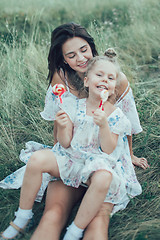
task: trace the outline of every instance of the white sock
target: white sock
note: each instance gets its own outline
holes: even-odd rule
[[[77,240],[81,239],[83,235],[84,229],[82,229],[78,227],[74,224],[74,222],[72,222],[72,223],[67,229],[67,231],[63,239],[64,240]]]
[[[27,210],[21,209],[19,208],[17,212],[15,212],[15,215],[16,217],[13,222],[14,224],[21,228],[25,228],[23,227],[27,224],[28,220],[32,218],[33,216],[32,209]],[[18,231],[14,228],[11,226],[10,226],[3,232],[2,236],[6,237],[7,238],[12,238],[18,234]]]

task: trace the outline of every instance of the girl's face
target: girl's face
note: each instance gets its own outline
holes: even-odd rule
[[[62,49],[63,56],[66,64],[70,64],[68,65],[74,70],[79,73],[83,73],[86,72],[86,67],[87,69],[88,62],[93,56],[90,46],[87,41],[86,42],[83,38],[77,37],[73,37],[75,38],[69,39],[63,44]]]
[[[84,85],[87,87],[89,87],[89,97],[92,93],[92,96],[96,98],[100,98],[100,94],[103,89],[108,90],[109,97],[110,96],[114,93],[115,89],[117,76],[117,72],[116,68],[113,63],[109,62],[105,60],[99,60],[99,61],[94,64],[94,65],[88,73],[87,77],[84,78]]]

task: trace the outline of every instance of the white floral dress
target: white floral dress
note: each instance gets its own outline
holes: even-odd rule
[[[53,121],[57,112],[61,108],[68,114],[74,125],[74,132],[70,147],[66,149],[64,148],[58,143],[51,149],[56,157],[59,168],[61,178],[65,184],[77,188],[81,183],[85,183],[94,171],[101,169],[104,169],[112,173],[112,180],[107,196],[106,194],[105,202],[109,202],[114,204],[112,214],[120,210],[125,208],[131,198],[140,194],[142,190],[140,185],[137,180],[131,160],[130,155],[127,137],[127,135],[131,135],[131,125],[129,121],[120,109],[118,107],[108,118],[109,126],[112,132],[118,134],[118,143],[114,151],[109,155],[101,151],[99,140],[99,128],[93,121],[92,117],[86,115],[86,99],[79,99],[68,93],[63,95],[63,104],[55,104],[51,111],[47,121],[51,117]],[[22,150],[20,157],[24,162],[27,162],[33,152],[38,149],[45,148],[46,146],[33,142],[29,142],[26,150]],[[45,173],[43,176],[43,181],[40,194],[43,195],[43,191],[47,185],[51,177]],[[44,112],[40,114],[44,117]]]
[[[106,194],[105,202],[109,202],[115,204],[112,213],[114,213],[121,209],[124,209],[129,201],[129,199],[141,193],[141,187],[136,177],[133,165],[131,160],[127,137],[127,135],[131,135],[131,125],[129,121],[120,109],[118,108],[107,118],[109,126],[112,132],[119,135],[117,145],[114,151],[109,155],[101,151],[99,139],[99,128],[93,121],[93,117],[86,115],[86,99],[76,99],[76,101],[72,102],[72,107],[67,107],[72,100],[68,97],[62,107],[63,110],[66,111],[74,124],[74,129],[73,138],[71,142],[71,146],[65,150],[58,142],[52,149],[56,157],[58,164],[61,178],[66,185],[77,187],[82,183],[87,183],[86,182],[93,172],[100,169],[104,169],[112,173],[112,180],[107,196]]]
[[[131,88],[128,93],[124,97],[124,98],[118,101],[117,101],[116,105],[120,108],[130,121],[132,126],[132,130],[131,132],[135,134],[142,131],[142,129],[140,125],[138,114],[136,108],[134,99]],[[21,187],[22,185],[25,170],[26,166],[24,166],[19,169],[13,173],[8,176],[0,182],[0,187],[6,189],[17,189]],[[41,115],[45,120],[52,121],[54,120],[54,116],[55,110],[57,106],[56,98],[52,93],[52,89],[51,85],[48,89],[45,99],[45,106],[43,112],[40,113]],[[48,148],[52,149],[52,146],[48,146],[32,141],[26,143],[26,150],[22,149],[20,155],[20,160],[26,164],[28,160],[33,153],[34,152],[38,150]],[[47,186],[49,181],[54,179],[49,174],[45,173],[43,175],[43,179],[41,187],[38,194],[37,195],[36,201],[40,202],[42,199],[45,190]],[[135,176],[134,170],[131,163],[131,161],[129,165],[125,161],[122,161],[124,166],[125,166],[125,169],[129,168],[132,172],[133,170],[133,179],[135,178],[136,179]],[[69,98],[67,97],[73,98],[73,102],[74,101],[78,99],[68,91],[64,93],[63,98]],[[138,194],[140,194],[141,191],[139,185],[138,186],[139,192],[133,194],[133,196]],[[86,176],[84,171],[84,176],[82,180],[85,182],[86,177],[88,174],[87,172]],[[126,204],[128,203],[128,199],[127,197]],[[138,184],[137,181],[135,179],[135,183]],[[123,166],[121,170],[123,173]],[[91,166],[93,161],[90,162]],[[89,169],[89,164],[88,167]]]

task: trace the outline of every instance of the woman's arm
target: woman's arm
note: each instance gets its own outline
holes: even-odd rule
[[[80,93],[83,95],[81,96],[79,96],[79,91],[78,91],[72,86],[70,84],[67,80],[67,76],[63,76],[65,75],[60,71],[59,75],[56,71],[54,74],[52,79],[51,86],[54,86],[56,84],[63,84],[67,92],[69,87],[70,94],[71,93],[77,97],[82,97],[80,98],[85,97],[86,97],[86,92],[84,96],[84,93]],[[66,85],[67,82],[68,88]]]
[[[62,110],[60,110],[56,115],[57,131],[57,140],[64,148],[68,148],[70,145],[73,135],[73,124],[67,114]]]
[[[53,86],[56,84],[63,84],[66,88],[65,80],[64,82],[64,78],[61,74],[60,76],[57,72],[55,72],[52,79],[51,84]]]
[[[125,92],[124,96],[123,97],[128,93],[129,89],[129,87],[127,91],[126,90],[128,86],[128,82],[129,83],[125,74],[121,72],[119,78],[118,82],[116,86],[116,100],[120,99],[123,93]]]

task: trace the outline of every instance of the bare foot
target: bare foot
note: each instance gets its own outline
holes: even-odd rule
[[[131,157],[133,165],[140,167],[144,169],[146,169],[150,167],[147,161],[147,159],[143,158],[144,157],[139,158],[134,155],[131,156]]]

